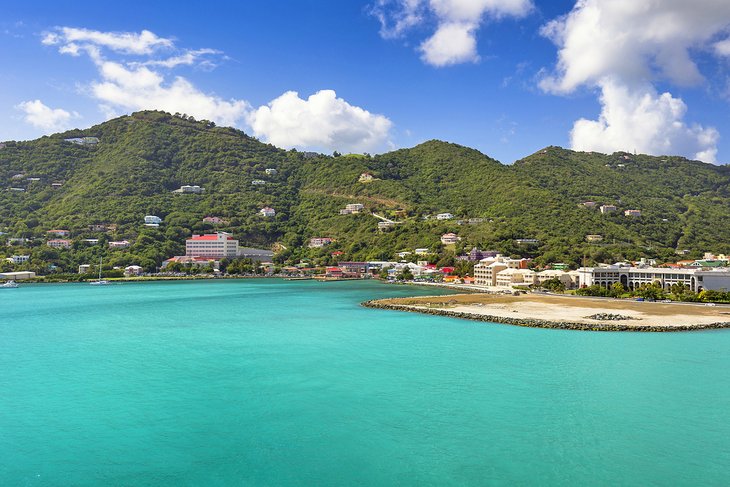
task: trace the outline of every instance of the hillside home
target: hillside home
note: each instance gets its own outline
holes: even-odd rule
[[[97,137],[78,137],[76,138],[72,138],[64,139],[64,141],[79,145],[94,145],[98,144],[99,140]]]
[[[316,237],[310,239],[308,247],[313,248],[321,248],[332,243],[334,241],[332,238],[326,237]]]
[[[94,245],[98,244],[99,240],[100,239],[92,238],[88,238],[82,240],[83,243],[89,245]]]
[[[144,223],[147,224],[155,224],[159,225],[162,221],[163,220],[159,217],[154,215],[148,215],[144,217]]]
[[[26,262],[30,259],[30,255],[13,255],[5,260],[13,263],[14,264],[21,264]]]
[[[47,241],[47,246],[54,248],[62,248],[66,249],[71,247],[72,246],[72,242],[71,240],[63,239],[52,239]]]
[[[211,216],[207,217],[206,217],[201,220],[205,223],[207,223],[217,225],[225,225],[229,223],[228,221],[223,219],[219,217]]]
[[[128,248],[131,244],[130,242],[126,240],[121,240],[123,241],[112,241],[108,242],[109,248],[115,249],[119,249]]]
[[[139,276],[143,274],[144,273],[144,269],[140,266],[136,265],[131,265],[124,268],[124,275],[127,276]]]
[[[380,231],[385,231],[389,230],[395,226],[395,223],[391,221],[381,221],[377,224],[379,232]]]
[[[458,243],[458,241],[462,239],[455,234],[453,233],[446,233],[441,236],[441,243],[444,245],[452,245]]]
[[[270,175],[275,175],[277,174],[277,170],[274,168],[266,168],[265,170],[265,174]]]
[[[173,191],[173,193],[184,194],[199,194],[203,193],[205,189],[197,185],[183,185],[178,189]]]
[[[22,246],[30,242],[30,240],[25,238],[8,238],[7,241],[7,245],[10,246]]]
[[[429,249],[427,248],[416,248],[413,252],[417,255],[427,255],[431,253]]]
[[[599,242],[603,240],[603,236],[598,234],[592,234],[590,235],[586,235],[586,237],[585,238],[587,242]]]
[[[540,244],[538,239],[530,238],[517,238],[519,239],[515,239],[515,243],[519,245],[536,245]]]
[[[260,215],[267,218],[269,217],[273,217],[276,215],[276,211],[272,208],[268,207],[263,207],[259,212]]]
[[[595,208],[596,204],[596,202],[592,201],[585,201],[580,204],[581,206],[592,209],[593,208]]]
[[[374,179],[373,175],[367,172],[360,174],[358,181],[361,183],[365,183],[372,182]]]
[[[253,185],[265,185],[266,183],[266,181],[258,179],[251,181],[252,186]]]
[[[439,220],[446,220],[453,219],[454,217],[454,215],[450,213],[440,213],[436,215],[436,219]]]
[[[599,207],[600,212],[603,214],[614,212],[618,209],[615,205],[603,205]]]
[[[60,237],[66,237],[70,236],[70,232],[69,230],[57,229],[52,229],[45,232],[49,235]]]
[[[641,215],[641,210],[631,209],[624,211],[624,215],[628,217],[640,217]]]

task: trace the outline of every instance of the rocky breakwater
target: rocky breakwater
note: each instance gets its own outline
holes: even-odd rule
[[[666,332],[691,331],[730,328],[730,322],[722,322],[701,324],[677,325],[643,325],[620,323],[621,320],[609,320],[609,322],[595,322],[555,321],[531,318],[509,317],[464,312],[445,309],[391,303],[386,300],[371,300],[361,303],[363,307],[390,310],[412,312],[494,323],[499,323],[525,327],[574,330],[589,331],[622,331],[645,332]],[[627,317],[621,317],[625,319],[634,319]]]

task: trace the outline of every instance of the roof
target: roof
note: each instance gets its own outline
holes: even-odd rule
[[[187,240],[200,241],[215,241],[219,239],[219,236],[214,234],[215,235],[210,235],[194,236]],[[227,236],[229,237],[226,237],[227,240],[234,240],[233,237]]]

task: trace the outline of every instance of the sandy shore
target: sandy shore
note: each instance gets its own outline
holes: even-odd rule
[[[676,331],[693,329],[730,328],[730,306],[721,305],[713,306],[690,303],[658,303],[611,299],[537,294],[511,295],[466,294],[460,295],[385,299],[372,302],[371,306],[453,316],[527,326],[597,330]],[[597,314],[620,315],[623,319],[613,320],[589,318]]]

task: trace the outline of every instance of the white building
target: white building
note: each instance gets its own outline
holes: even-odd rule
[[[30,259],[30,255],[13,255],[11,256],[12,257],[5,259],[14,264],[21,264],[26,262]]]
[[[258,212],[264,217],[273,217],[276,215],[276,211],[272,208],[268,207],[264,207]]]
[[[163,220],[159,217],[154,215],[148,215],[144,217],[144,223],[147,224],[155,224],[159,225],[162,221]]]
[[[360,211],[364,209],[364,205],[359,203],[353,203],[345,205],[345,209],[349,210],[354,213]]]
[[[80,264],[78,268],[78,274],[87,274],[91,272],[91,265],[89,264]]]
[[[441,236],[441,241],[443,245],[449,245],[459,243],[457,242],[461,239],[456,234],[452,233],[446,233]]]
[[[386,231],[390,229],[395,226],[395,223],[391,221],[381,221],[377,223],[378,229],[378,230],[382,231]]]
[[[668,290],[673,284],[685,284],[691,291],[698,292],[704,289],[711,290],[730,290],[730,270],[724,269],[703,270],[698,269],[658,268],[649,267],[645,268],[619,266],[614,265],[606,267],[590,268],[578,268],[580,288],[595,285],[610,287],[615,283],[620,283],[627,289],[634,289],[643,284],[658,283],[663,289]]]
[[[251,181],[252,186],[253,185],[265,185],[266,183],[266,181],[258,179]]]
[[[277,170],[274,168],[266,168],[265,171],[266,174],[269,175],[275,175],[277,174]]]
[[[121,240],[123,241],[112,241],[108,242],[109,248],[118,249],[128,248],[131,244],[130,242],[126,240]]]
[[[601,213],[604,214],[614,212],[618,209],[615,205],[603,205],[599,207]]]
[[[431,253],[429,249],[427,248],[416,248],[413,252],[417,255],[426,255]]]
[[[641,210],[631,209],[624,211],[624,215],[628,217],[640,217],[641,215]]]
[[[205,188],[203,188],[197,185],[183,185],[178,189],[173,191],[174,193],[185,194],[200,194],[204,192]]]
[[[436,215],[436,219],[439,220],[446,220],[453,219],[454,217],[454,215],[450,213],[440,213]]]
[[[47,241],[47,246],[54,248],[70,248],[72,244],[72,240],[62,239],[52,239]]]
[[[127,276],[139,276],[143,274],[144,273],[144,269],[140,266],[136,265],[131,265],[124,268],[124,275]]]
[[[223,232],[216,232],[215,234],[195,235],[186,240],[186,256],[190,257],[194,256],[212,258],[235,258],[238,252],[238,246],[239,242],[232,237],[229,233]]]
[[[507,268],[496,273],[496,285],[502,287],[509,287],[515,285],[529,286],[536,283],[536,279],[535,272],[529,269]]]
[[[334,241],[332,238],[326,237],[316,237],[310,239],[308,247],[313,248],[320,248],[330,244]]]

